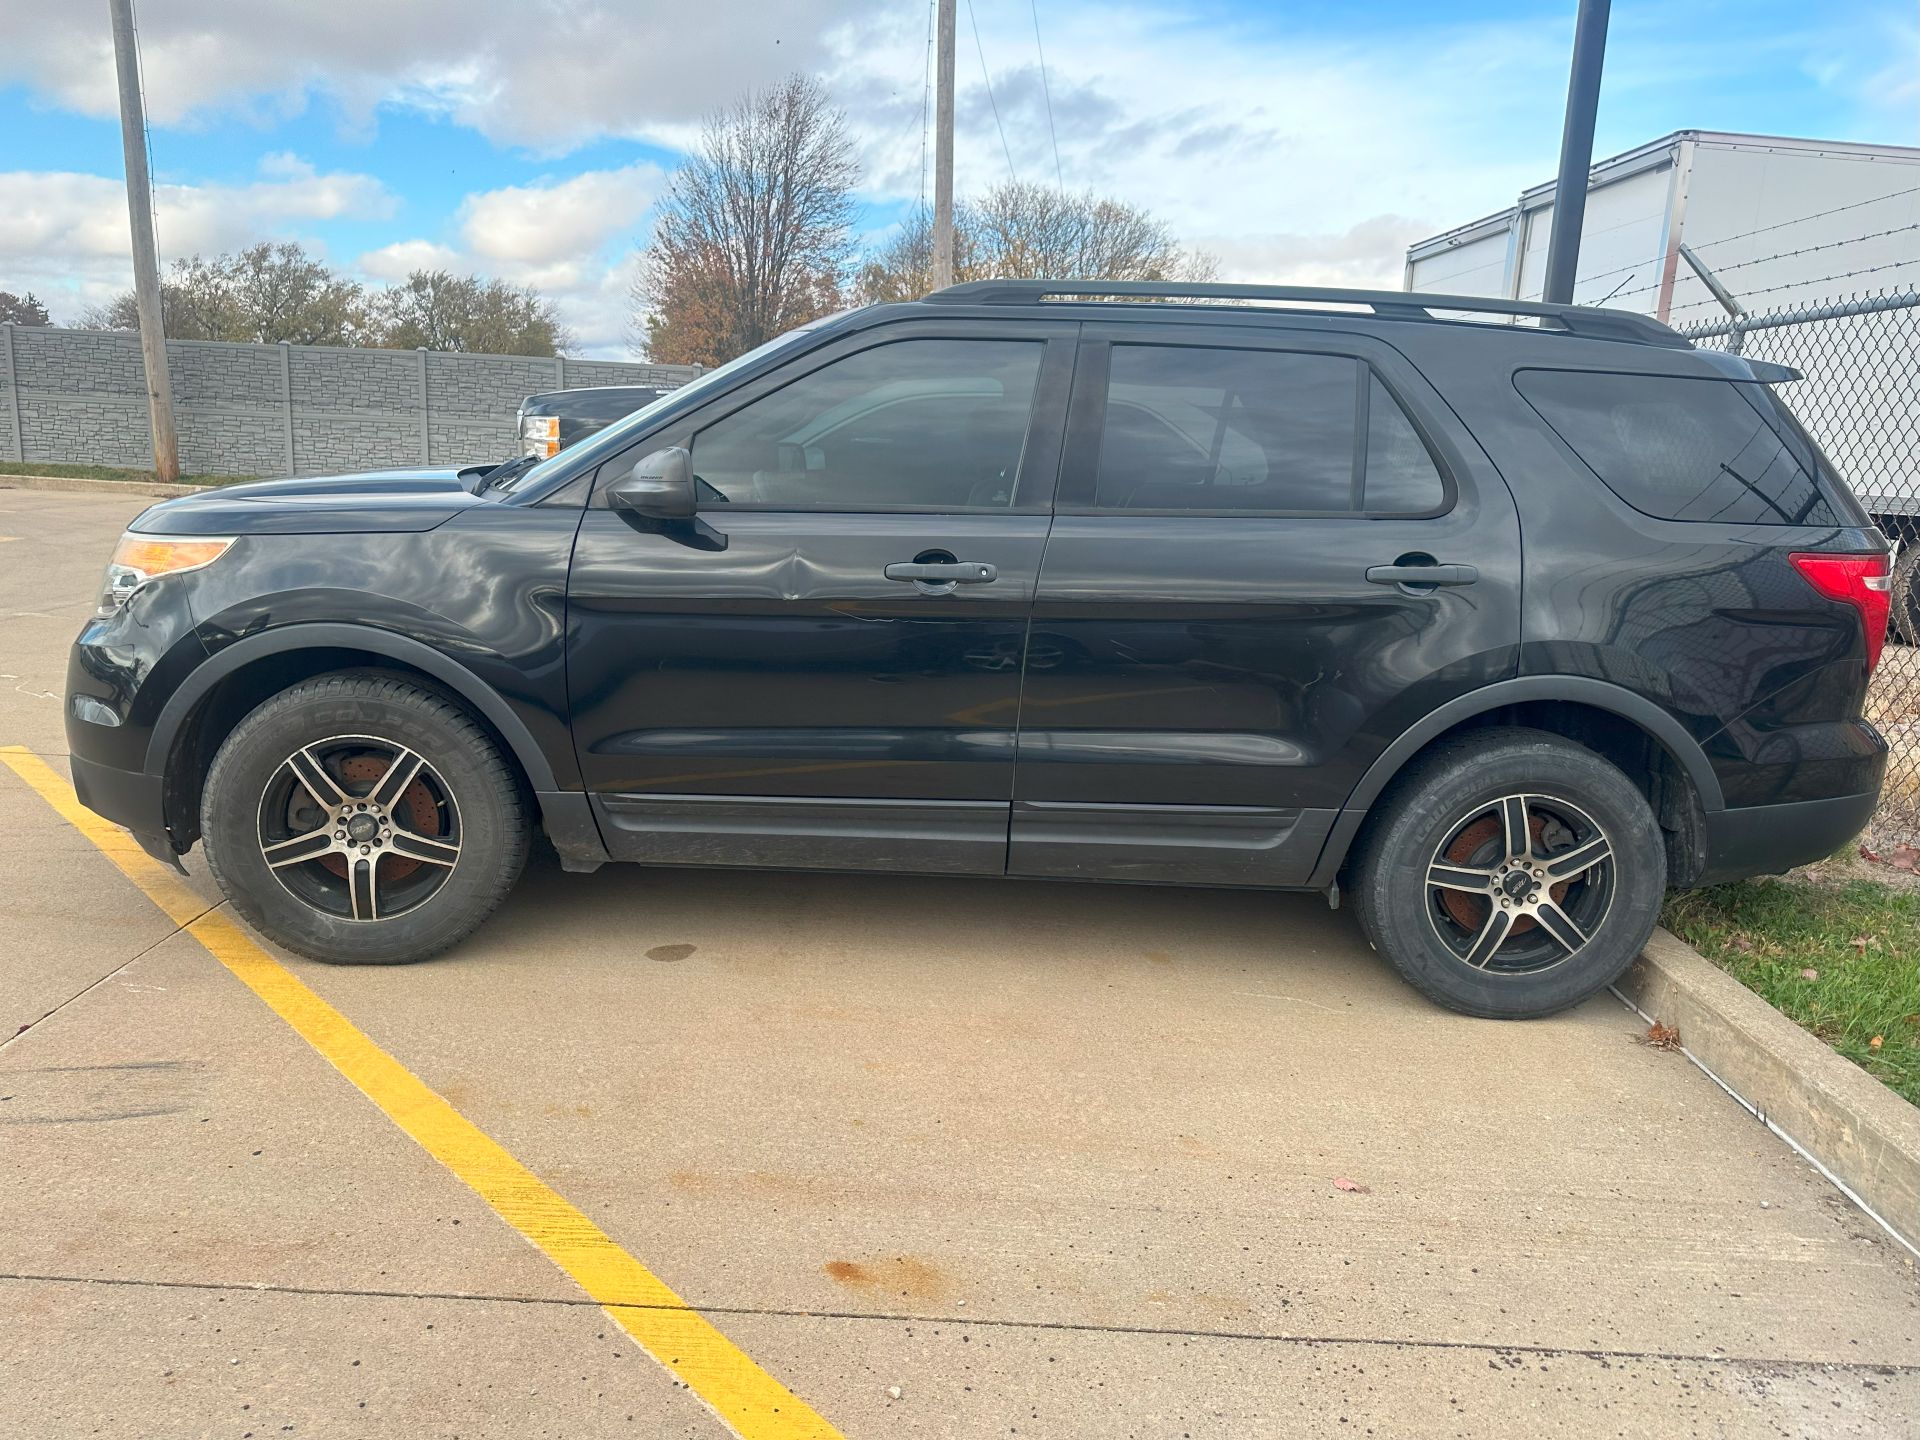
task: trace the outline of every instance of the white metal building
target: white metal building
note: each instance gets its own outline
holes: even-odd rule
[[[1685,242],[1749,311],[1771,311],[1865,290],[1920,286],[1920,149],[1684,130],[1598,163],[1592,168],[1574,299],[1643,311],[1678,325],[1723,318],[1724,312],[1678,252]],[[1525,191],[1514,207],[1414,244],[1407,253],[1405,289],[1534,300],[1541,298],[1555,187],[1551,181]]]

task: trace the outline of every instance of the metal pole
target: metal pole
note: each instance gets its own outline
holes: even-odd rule
[[[1688,245],[1683,242],[1677,246],[1677,254],[1690,266],[1712,295],[1736,322],[1743,321],[1748,314],[1716,274],[1704,263]],[[1731,333],[1730,353],[1741,353],[1744,342],[1744,329],[1737,324]]]
[[[148,394],[155,477],[168,484],[179,479],[178,447],[163,326],[162,307],[145,140],[145,128],[130,0],[108,0],[115,54],[132,245],[136,303]]]
[[[1572,301],[1592,156],[1593,138],[1611,0],[1579,0],[1558,176],[1555,191],[1543,294],[1546,303],[1568,304]]]
[[[933,288],[940,289],[954,284],[953,194],[955,38],[956,28],[956,0],[938,0],[936,31],[937,60],[936,65],[935,162],[933,234]]]

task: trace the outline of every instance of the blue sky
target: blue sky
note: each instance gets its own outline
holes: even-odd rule
[[[920,196],[927,0],[709,0],[701,6],[513,0],[336,0],[328,4],[147,0],[141,19],[163,258],[292,237],[374,284],[426,263],[499,274],[552,292],[587,354],[623,353],[631,259],[664,181],[707,110],[795,68],[821,76],[846,112],[863,159],[862,229],[877,238]],[[1150,207],[1237,279],[1396,284],[1406,243],[1502,206],[1553,170],[1574,4],[1499,0],[1435,4],[1126,4],[960,0],[959,174],[963,194],[1008,175],[1051,180],[1057,166],[1066,183]],[[1911,1],[1632,3],[1616,3],[1596,153],[1614,153],[1681,127],[1920,145],[1920,13]],[[103,6],[0,0],[0,289],[37,291],[62,322],[128,284],[119,145]],[[1043,88],[1033,25],[1037,8],[1047,65]]]

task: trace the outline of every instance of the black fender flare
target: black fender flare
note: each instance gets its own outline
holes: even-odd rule
[[[1723,789],[1703,748],[1670,713],[1642,695],[1610,682],[1582,676],[1543,675],[1512,678],[1484,686],[1443,704],[1404,731],[1367,769],[1339,813],[1309,884],[1316,889],[1331,885],[1369,808],[1404,765],[1431,741],[1467,720],[1505,706],[1532,701],[1560,700],[1610,712],[1637,725],[1655,738],[1674,756],[1692,783],[1704,811],[1710,814],[1725,810]]]
[[[419,640],[374,626],[325,622],[298,622],[251,634],[220,649],[194,670],[165,703],[150,735],[145,768],[149,774],[164,774],[180,731],[201,700],[222,680],[252,662],[273,655],[315,649],[352,649],[383,656],[424,672],[450,690],[488,721],[507,743],[536,793],[560,790],[551,764],[523,721],[493,689],[455,659]]]

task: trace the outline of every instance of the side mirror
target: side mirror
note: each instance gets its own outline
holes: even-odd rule
[[[652,519],[679,519],[692,517],[696,512],[697,505],[689,451],[680,447],[671,447],[647,454],[635,464],[629,474],[609,485],[606,498],[611,507]]]

